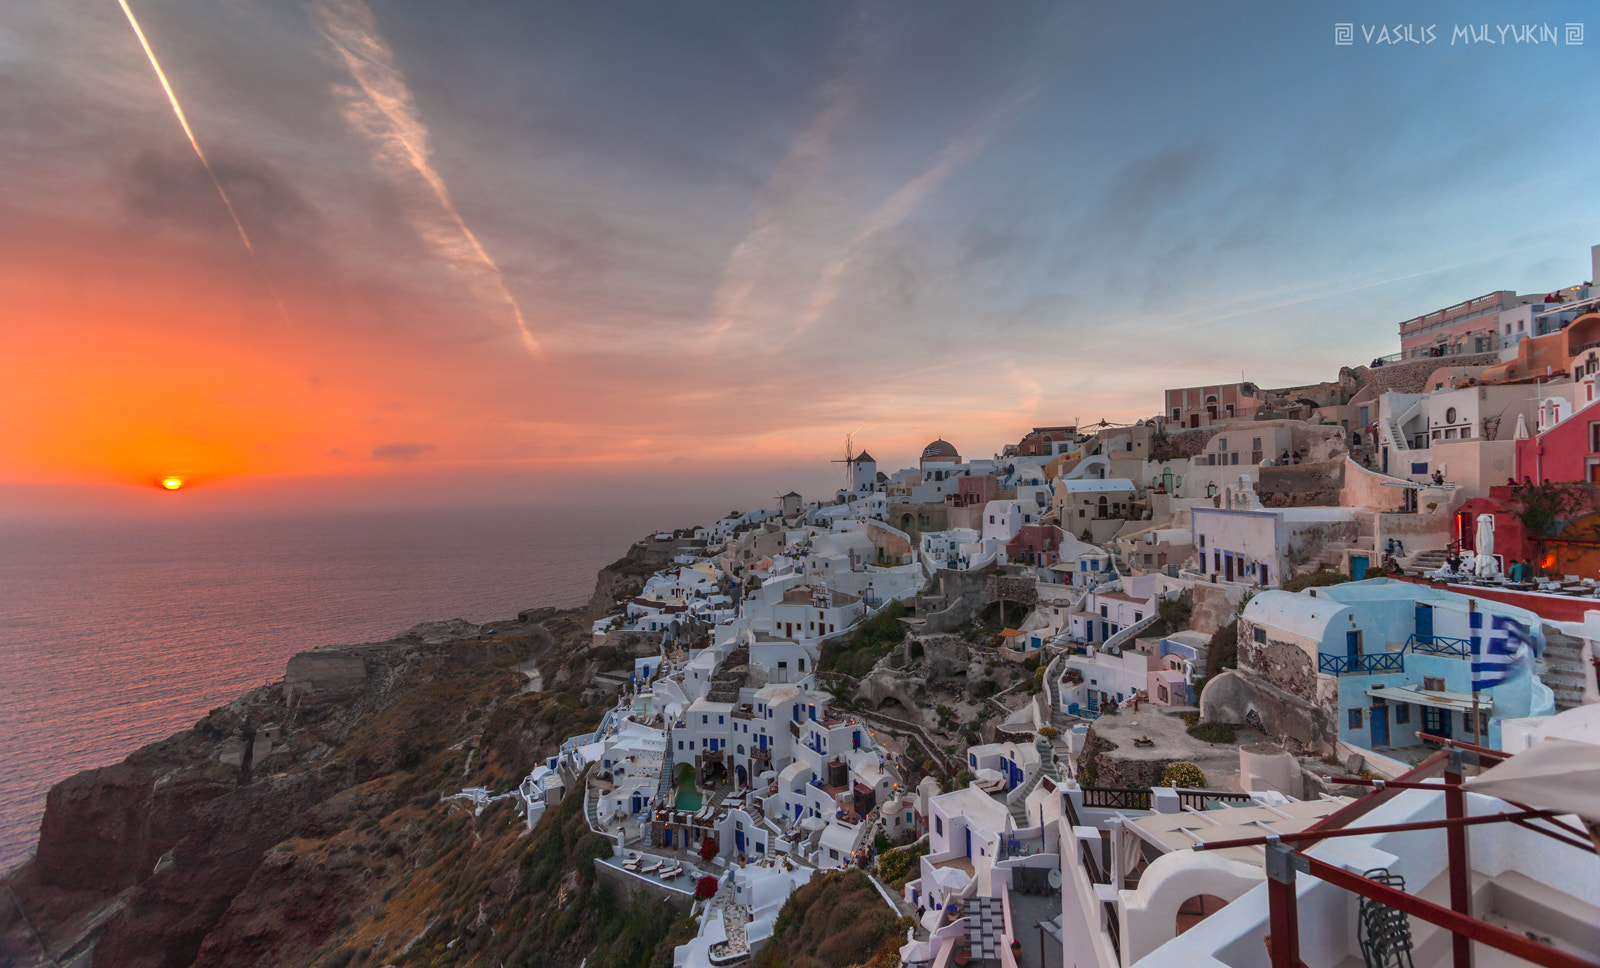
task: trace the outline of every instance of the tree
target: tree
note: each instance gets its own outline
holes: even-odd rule
[[[706,874],[697,881],[694,897],[699,899],[714,897],[719,888],[719,883],[716,877]]]
[[[706,837],[701,842],[699,848],[699,854],[703,861],[709,862],[718,855],[720,848],[717,840],[713,837]]]
[[[1538,484],[1529,483],[1517,486],[1512,493],[1521,508],[1516,513],[1526,536],[1535,546],[1537,558],[1543,559],[1546,542],[1558,537],[1571,521],[1600,509],[1595,485],[1584,482],[1557,482]]]

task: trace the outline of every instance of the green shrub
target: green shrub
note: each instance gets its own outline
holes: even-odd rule
[[[1213,635],[1208,646],[1206,674],[1208,680],[1224,670],[1236,668],[1238,661],[1238,647],[1237,642],[1238,620],[1218,629]]]
[[[1236,732],[1233,726],[1223,723],[1205,723],[1190,726],[1187,731],[1190,736],[1203,741],[1215,743],[1236,743]]]
[[[1311,574],[1295,577],[1284,582],[1281,589],[1290,592],[1298,592],[1315,587],[1325,587],[1345,583],[1351,581],[1351,577],[1337,571],[1325,569]]]
[[[1163,774],[1160,785],[1166,787],[1203,788],[1207,785],[1207,779],[1202,770],[1195,764],[1184,761],[1177,761],[1168,765]]]

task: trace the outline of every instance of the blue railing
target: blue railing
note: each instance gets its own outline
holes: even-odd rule
[[[1470,658],[1472,653],[1470,640],[1440,636],[1420,636],[1413,634],[1407,639],[1406,648],[1413,652]]]
[[[1319,672],[1335,674],[1355,673],[1404,672],[1403,652],[1384,652],[1371,654],[1350,656],[1319,653]]]

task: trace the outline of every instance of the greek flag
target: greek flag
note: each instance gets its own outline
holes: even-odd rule
[[[1484,691],[1509,679],[1515,666],[1515,657],[1521,645],[1527,645],[1531,651],[1535,644],[1528,628],[1509,616],[1491,615],[1486,629],[1484,613],[1475,611],[1469,615],[1471,632],[1472,654],[1473,692]]]

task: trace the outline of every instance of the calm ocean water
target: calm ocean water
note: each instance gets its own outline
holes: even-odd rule
[[[420,622],[460,617],[475,622],[511,618],[524,607],[583,604],[592,591],[595,573],[650,529],[694,523],[668,510],[583,515],[569,511],[474,509],[193,521],[147,520],[118,523],[0,523],[0,872],[22,863],[34,848],[48,787],[77,771],[118,762],[135,748],[182,729],[249,688],[281,678],[288,656],[314,646],[384,640]]]

